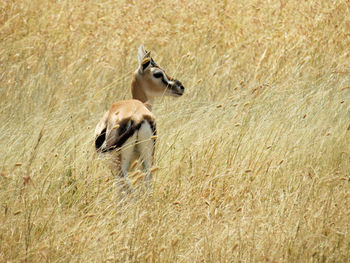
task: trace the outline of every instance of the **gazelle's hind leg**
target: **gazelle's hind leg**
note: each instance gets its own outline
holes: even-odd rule
[[[153,131],[151,126],[149,122],[145,121],[141,126],[138,132],[137,144],[137,148],[140,154],[140,159],[141,157],[143,169],[146,174],[146,185],[148,192],[150,189],[150,185],[152,177],[150,170],[153,164],[154,146],[155,139],[153,137],[152,139],[153,133]]]
[[[134,192],[127,174],[129,167],[131,163],[134,159],[135,157],[136,143],[136,139],[137,137],[135,133],[134,135],[130,137],[119,151],[119,158],[120,164],[117,171],[116,178],[118,187],[120,192],[126,192],[124,193]]]

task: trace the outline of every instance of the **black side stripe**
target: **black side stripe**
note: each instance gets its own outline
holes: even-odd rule
[[[103,144],[106,139],[106,129],[103,130],[100,135],[96,138],[95,143],[95,147],[97,151],[101,151],[103,153],[111,151],[118,148],[122,147],[125,142],[131,137],[132,137],[137,130],[139,130],[142,125],[146,120],[150,125],[151,129],[154,136],[157,135],[156,128],[156,124],[150,117],[146,116],[144,116],[144,121],[142,121],[136,125],[135,125],[134,121],[130,119],[126,119],[119,123],[118,134],[117,138],[112,138],[112,145],[108,148],[101,148]],[[153,138],[153,142],[155,145],[156,141],[156,138]]]
[[[101,133],[95,140],[95,149],[98,151],[100,147],[101,147],[104,142],[106,138],[106,128],[104,128]]]
[[[140,124],[135,125],[133,120],[128,119],[119,124],[120,126],[118,129],[118,134],[117,139],[116,137],[112,143],[112,146],[106,149],[102,149],[102,153],[108,152],[118,148],[122,147],[125,142],[140,128],[143,122],[138,123]],[[130,125],[129,122],[129,121],[131,121]]]

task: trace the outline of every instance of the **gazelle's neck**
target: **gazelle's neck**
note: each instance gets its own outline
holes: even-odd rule
[[[137,71],[137,73],[135,73],[132,80],[131,87],[132,98],[140,101],[145,104],[146,108],[147,107],[150,111],[152,107],[152,99],[148,97],[144,87],[141,85],[142,81],[140,78]]]

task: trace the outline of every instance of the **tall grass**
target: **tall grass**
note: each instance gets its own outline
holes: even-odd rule
[[[0,227],[0,262],[254,262],[348,262],[350,257],[350,36],[349,1],[306,1],[158,1],[25,1],[4,1],[0,3]],[[137,47],[143,42],[154,58],[171,75],[182,81],[186,89],[185,95],[177,99],[165,97],[156,101],[154,106],[159,136],[154,164],[159,168],[154,174],[152,195],[146,195],[137,190],[123,205],[119,201],[112,174],[103,160],[94,155],[93,130],[99,119],[113,102],[130,97],[129,87],[132,73],[137,67]]]

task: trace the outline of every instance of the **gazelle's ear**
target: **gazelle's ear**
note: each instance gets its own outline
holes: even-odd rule
[[[150,52],[145,51],[143,44],[139,47],[138,52],[138,62],[140,67],[144,59],[148,57],[150,58]]]
[[[142,61],[140,66],[139,69],[141,73],[145,72],[151,65],[151,58],[149,57],[145,57],[143,61]]]
[[[139,68],[139,72],[143,73],[147,68],[151,66],[152,62],[151,56],[150,54],[151,52],[145,50],[143,44],[139,47],[138,52],[138,58]]]
[[[141,65],[143,58],[145,54],[143,43],[138,49],[138,61],[139,65]]]

